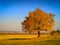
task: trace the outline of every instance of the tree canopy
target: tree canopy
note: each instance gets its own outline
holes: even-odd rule
[[[45,30],[53,30],[54,22],[54,15],[51,13],[47,13],[42,11],[42,10],[38,8],[34,11],[30,11],[27,17],[24,18],[26,19],[22,22],[22,26],[23,30],[31,32],[31,31],[35,31],[36,29],[36,31],[40,30],[38,31]]]

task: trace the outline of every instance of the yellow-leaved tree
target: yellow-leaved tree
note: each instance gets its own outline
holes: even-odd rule
[[[38,33],[38,37],[40,37],[40,31],[43,30],[53,30],[54,22],[54,15],[52,13],[48,14],[49,13],[44,12],[38,8],[34,11],[30,11],[28,17],[24,17],[26,18],[22,23],[23,28],[22,26],[23,30],[30,32],[35,31],[35,29]]]

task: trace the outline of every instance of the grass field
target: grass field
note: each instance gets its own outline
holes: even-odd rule
[[[49,35],[41,35],[38,39],[36,34],[34,35],[32,35],[28,34],[30,35],[24,34],[22,35],[0,35],[0,45],[60,45],[60,34],[55,34],[52,36],[48,34]]]

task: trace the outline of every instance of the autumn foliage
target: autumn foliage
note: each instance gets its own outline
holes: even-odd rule
[[[33,31],[37,31],[40,30],[38,31],[45,30],[53,30],[54,22],[54,15],[51,13],[47,14],[49,13],[44,12],[38,8],[34,11],[30,11],[27,17],[25,17],[25,19],[22,23],[23,30],[31,32]]]

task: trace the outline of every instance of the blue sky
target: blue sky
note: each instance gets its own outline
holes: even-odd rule
[[[33,11],[37,8],[39,8],[44,11],[48,13],[52,13],[56,15],[55,18],[55,29],[60,29],[60,23],[59,25],[60,21],[59,18],[60,20],[60,1],[58,0],[0,0],[0,31],[21,31],[21,22],[23,21],[30,11]]]

